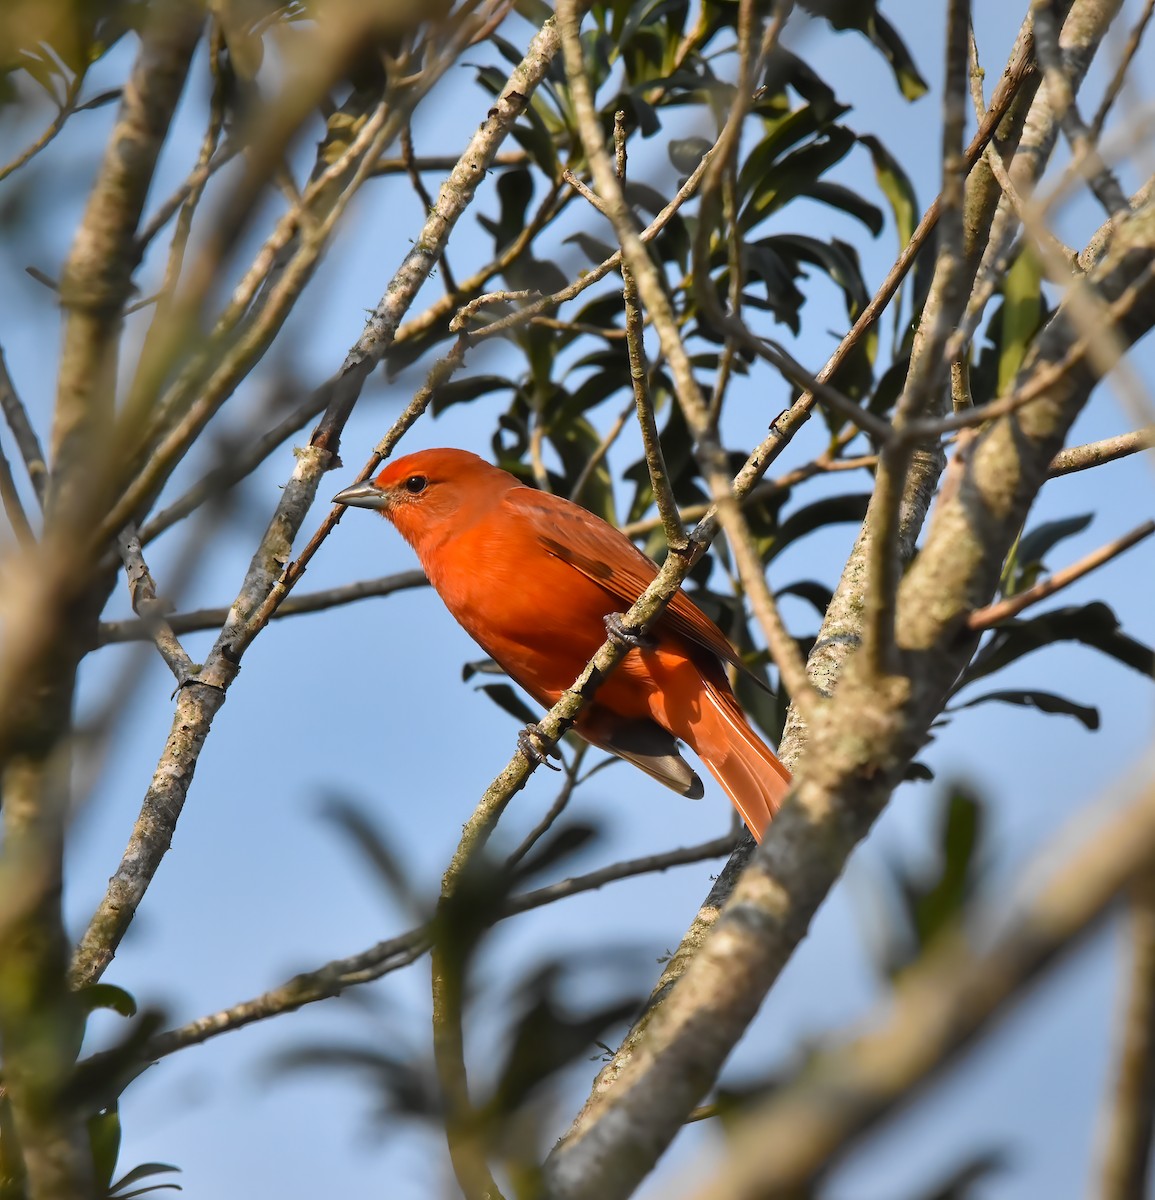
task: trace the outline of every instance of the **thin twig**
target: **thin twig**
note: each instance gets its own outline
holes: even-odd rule
[[[1093,468],[1155,447],[1155,428],[1149,428],[1065,449],[1055,456],[1050,466],[1049,477],[1053,478]]]
[[[1155,889],[1149,876],[1133,887],[1128,922],[1130,948],[1129,981],[1117,1042],[1117,1062],[1100,1135],[1097,1200],[1139,1200],[1150,1193],[1148,1187],[1155,1115]]]
[[[579,742],[573,753],[565,763],[565,776],[562,786],[550,807],[539,822],[535,825],[505,860],[505,866],[508,871],[521,862],[534,846],[552,827],[566,809],[580,780],[579,773],[582,762],[590,744],[575,738]]]
[[[1117,217],[1130,211],[1127,198],[1117,179],[1106,163],[1080,114],[1073,87],[1065,69],[1059,39],[1057,5],[1051,0],[1032,0],[1031,9],[1033,15],[1036,47],[1050,101],[1071,148],[1074,161],[1071,167],[1081,174],[1110,217]]]
[[[14,158],[0,168],[0,182],[18,170],[39,153],[58,135],[69,118],[78,108],[79,94],[84,82],[84,72],[79,72],[70,79],[63,99],[53,120],[37,138]]]
[[[590,479],[604,461],[611,448],[624,429],[629,418],[635,407],[632,398],[620,411],[601,438],[598,445],[586,461],[568,497],[578,503]]]
[[[427,586],[428,582],[422,570],[414,570],[308,593],[295,593],[278,607],[273,619],[324,611],[365,599],[390,595],[396,592]],[[229,608],[221,607],[172,614],[167,621],[174,633],[181,634],[220,628],[229,615]],[[132,620],[103,622],[98,629],[98,645],[109,645],[148,639],[153,635],[144,622]]]
[[[190,657],[184,650],[164,615],[170,606],[158,598],[155,582],[144,559],[140,539],[134,527],[128,526],[117,539],[125,569],[132,606],[179,685],[183,685],[196,669]]]
[[[422,926],[378,944],[361,954],[332,961],[313,971],[307,972],[260,996],[156,1036],[146,1046],[143,1055],[149,1062],[258,1021],[299,1009],[305,1005],[336,996],[349,987],[377,979],[420,958],[429,948],[428,930]],[[500,911],[499,920],[515,916],[568,897],[599,889],[609,883],[725,856],[734,846],[734,837],[726,836],[693,846],[626,861],[510,898]]]
[[[1132,62],[1138,50],[1147,26],[1155,12],[1155,0],[1147,0],[1144,8],[1130,34],[1121,54],[1114,73],[1091,123],[1088,136],[1094,144],[1099,141],[1107,117],[1129,76]]]
[[[15,440],[39,505],[43,511],[47,489],[48,474],[45,456],[39,440],[8,371],[2,348],[0,348],[0,406]]]
[[[1056,572],[1034,586],[1012,596],[972,612],[966,624],[973,632],[988,629],[1016,616],[1026,608],[1054,594],[1144,540],[1155,532],[1155,520],[1148,520],[1128,533],[1087,555],[1073,564]]]
[[[941,939],[922,961],[908,969],[882,1011],[863,1022],[868,1031],[850,1040],[838,1040],[807,1056],[805,1067],[776,1082],[773,1096],[729,1130],[727,1162],[708,1184],[693,1194],[696,1200],[737,1200],[741,1197],[782,1198],[811,1194],[813,1183],[843,1149],[912,1097],[916,1089],[963,1051],[1009,1005],[1029,994],[1028,985],[1093,926],[1122,891],[1151,871],[1155,842],[1155,787],[1148,781],[1142,791],[1098,828],[1066,842],[1079,847],[1050,870],[1035,890],[1021,897],[973,939],[961,932]],[[1054,862],[1055,850],[1041,861]]]
[[[649,384],[649,375],[643,338],[643,316],[634,275],[623,254],[621,268],[627,349],[634,400],[651,487],[662,523],[668,548],[674,553],[683,553],[688,545],[685,529],[678,514],[677,502],[663,454]],[[618,177],[624,182],[627,162],[624,113],[620,111],[615,114],[615,166]]]
[[[35,544],[35,537],[16,486],[11,466],[6,455],[0,446],[0,502],[8,519],[9,524],[18,542],[25,548]]]

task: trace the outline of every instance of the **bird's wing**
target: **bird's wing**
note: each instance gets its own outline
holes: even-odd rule
[[[629,608],[657,575],[658,567],[624,535],[571,501],[535,489],[522,487],[507,492],[504,502],[532,520],[540,543],[554,556],[566,562]],[[667,628],[704,647],[720,658],[748,672],[736,648],[714,623],[693,602],[685,592],[678,590],[665,610],[662,621]]]
[[[598,705],[595,700],[575,723],[574,731],[595,746],[612,753],[630,762],[667,787],[688,798],[699,799],[704,795],[704,787],[700,778],[679,753],[677,738],[650,720],[626,720]]]

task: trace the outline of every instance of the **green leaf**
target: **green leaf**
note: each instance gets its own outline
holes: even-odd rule
[[[77,993],[77,998],[86,1014],[99,1009],[111,1010],[126,1018],[135,1016],[138,1010],[135,998],[124,989],[114,985],[99,982],[82,988]]]
[[[1081,533],[1092,523],[1094,514],[1089,513],[1041,524],[1021,536],[1009,559],[1002,583],[1003,595],[1012,595],[1034,585],[1043,569],[1045,556],[1061,541]]]
[[[905,44],[895,28],[876,11],[868,25],[867,32],[873,44],[880,49],[890,64],[901,92],[907,100],[914,101],[927,93],[929,86],[919,72]]]
[[[878,138],[868,135],[859,138],[860,143],[866,146],[871,155],[877,182],[892,210],[898,235],[899,249],[904,249],[909,242],[917,225],[919,208],[913,184],[907,174]]]
[[[1041,290],[1042,274],[1038,260],[1028,247],[1024,247],[1007,274],[1003,289],[1004,303],[1001,309],[1001,334],[999,349],[997,384],[998,394],[1003,395],[1009,390],[1027,353],[1029,346],[1042,325],[1044,308]]]
[[[121,1131],[117,1106],[113,1105],[90,1118],[87,1123],[88,1133],[93,1165],[93,1172],[98,1194],[103,1195],[109,1190],[120,1149]]]
[[[1048,714],[1064,714],[1075,718],[1091,731],[1098,730],[1100,723],[1100,715],[1097,708],[1078,704],[1066,698],[1048,692],[1036,690],[1002,690],[988,693],[951,708],[947,711],[959,711],[992,701],[1033,708]]]

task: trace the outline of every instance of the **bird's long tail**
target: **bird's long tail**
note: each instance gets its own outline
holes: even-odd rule
[[[766,829],[790,788],[791,774],[752,728],[729,689],[723,691],[708,680],[703,696],[706,700],[695,724],[694,749],[725,791],[757,841],[761,841]]]

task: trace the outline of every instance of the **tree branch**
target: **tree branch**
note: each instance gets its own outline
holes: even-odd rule
[[[1068,567],[1054,573],[1036,585],[1001,601],[987,605],[971,614],[967,623],[972,632],[986,630],[1014,617],[1031,605],[1047,598],[1155,533],[1155,521],[1147,521],[1130,532],[1093,552]]]
[[[196,680],[179,692],[173,726],[122,861],[77,950],[71,976],[76,986],[97,980],[111,960],[170,843],[206,736],[238,669],[241,656],[287,594],[291,582],[277,583],[324,472],[333,465],[342,429],[368,375],[387,348],[392,335],[438,257],[445,240],[484,177],[486,168],[549,66],[557,47],[552,21],[547,21],[460,159],[440,193],[438,205],[392,280],[362,335],[357,339],[332,383],[331,402],[308,447],[297,455],[293,472],[214,647]]]
[[[863,1023],[870,1031],[853,1040],[832,1044],[809,1058],[806,1069],[779,1083],[771,1100],[738,1122],[727,1163],[711,1183],[695,1195],[698,1200],[732,1200],[753,1196],[784,1199],[805,1193],[848,1145],[893,1112],[987,1028],[1007,1007],[1026,995],[1028,985],[1091,928],[1122,891],[1151,871],[1155,849],[1155,788],[1148,782],[1142,794],[1112,816],[1106,827],[1092,834],[1034,890],[993,919],[973,938],[958,930],[905,973],[883,1011]],[[1150,1030],[1151,994],[1147,992],[1144,1016]],[[1124,1191],[1117,1197],[1138,1197],[1138,1191]],[[1054,850],[1039,862],[1054,861]]]
[[[809,732],[808,753],[795,763],[795,788],[696,953],[681,965],[677,986],[647,1011],[642,1028],[600,1083],[574,1128],[545,1164],[550,1200],[612,1200],[629,1194],[677,1132],[705,1091],[804,932],[854,846],[865,835],[922,742],[955,677],[973,652],[973,638],[959,635],[969,613],[994,594],[1005,553],[1064,438],[1099,378],[1092,363],[1060,376],[1041,401],[985,427],[952,463],[923,549],[906,574],[899,595],[897,631],[905,673],[884,683],[862,675],[852,657],[827,708]],[[1155,207],[1122,223],[1107,257],[1090,276],[1090,283],[1110,302],[1147,276],[1146,267],[1155,255]],[[1060,360],[1077,333],[1065,303],[1039,339],[1023,370],[1026,377]],[[1155,322],[1155,283],[1148,278],[1119,334],[1131,342]]]

